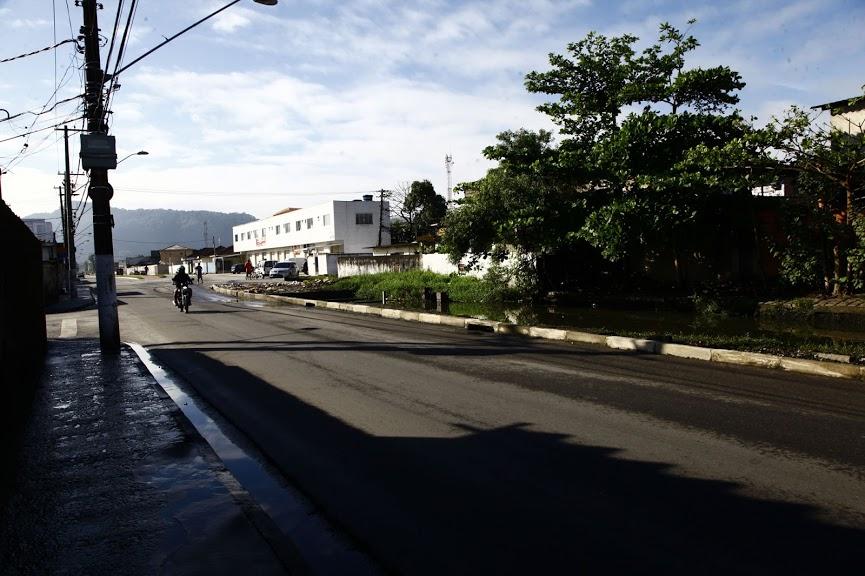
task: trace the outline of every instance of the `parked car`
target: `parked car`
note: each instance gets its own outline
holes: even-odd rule
[[[287,262],[277,262],[270,270],[269,275],[272,279],[278,277],[285,279],[292,278],[296,278],[298,274],[297,266],[295,262],[285,261]]]
[[[264,277],[268,276],[270,271],[274,266],[278,262],[274,260],[265,260],[261,265]]]
[[[232,273],[235,274],[244,274],[245,272],[244,264],[235,264],[232,268]]]

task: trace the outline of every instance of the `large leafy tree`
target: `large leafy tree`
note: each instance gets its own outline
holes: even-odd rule
[[[793,106],[780,118],[773,118],[765,127],[753,129],[719,147],[700,145],[692,148],[680,166],[682,173],[700,174],[695,179],[728,189],[743,189],[784,178],[793,184],[792,192],[783,205],[783,239],[775,242],[774,251],[780,262],[782,275],[791,285],[837,293],[865,288],[865,212],[862,201],[865,190],[865,122],[856,123],[853,116],[843,128],[821,120],[819,112],[809,111]],[[859,104],[865,96],[837,103],[833,113],[844,113],[846,106]]]
[[[754,132],[749,139],[732,143],[727,148],[739,153],[739,147],[759,142],[755,163],[764,170],[797,174],[796,186],[786,210],[787,222],[785,242],[776,248],[783,265],[782,271],[791,283],[811,288],[820,287],[836,294],[865,288],[865,207],[862,202],[865,191],[865,121],[856,122],[854,116],[843,116],[847,105],[855,106],[865,99],[865,95],[837,104],[832,113],[850,119],[848,123],[831,124],[821,120],[819,113],[792,106],[781,119],[774,119],[764,128]]]
[[[447,212],[447,204],[445,199],[436,193],[433,186],[429,180],[400,183],[389,195],[394,205],[392,213],[396,216],[391,228],[392,241],[410,242],[416,240],[420,236],[431,234],[443,221]]]
[[[528,237],[529,243],[518,244],[524,251],[542,251],[559,242],[584,240],[592,244],[609,260],[650,257],[654,247],[672,247],[680,258],[704,223],[699,221],[703,207],[719,189],[706,185],[698,172],[682,166],[694,146],[717,147],[744,135],[750,128],[734,108],[739,99],[735,93],[745,85],[738,74],[727,67],[687,68],[685,57],[699,46],[697,40],[664,22],[657,42],[639,53],[633,48],[638,39],[629,35],[609,38],[595,33],[567,46],[567,55],[550,54],[551,70],[526,75],[527,90],[556,97],[538,108],[558,125],[562,143],[554,148],[548,135],[513,131],[499,136],[499,144],[484,151],[486,155],[501,162],[476,188],[489,192],[468,198],[452,216],[453,223],[477,213],[499,215],[501,219],[483,225],[503,233],[489,242],[469,241],[458,236],[475,228],[456,226],[447,246],[455,258],[465,246],[487,247],[496,242],[510,242],[505,232],[523,228],[526,221],[544,223],[541,238]],[[507,191],[525,177],[536,179],[519,194],[517,211],[509,210],[514,195]],[[548,219],[547,203],[562,207],[567,217]],[[483,209],[476,205],[489,201],[508,209]]]
[[[475,259],[493,254],[495,246],[507,247],[524,255],[530,254],[539,255],[554,252],[573,241],[575,231],[582,222],[581,202],[562,179],[558,169],[558,151],[553,144],[551,132],[520,130],[499,133],[497,144],[485,148],[483,152],[487,158],[498,161],[498,167],[491,169],[484,178],[476,182],[462,184],[459,188],[466,196],[457,209],[450,212],[446,221],[445,247],[455,260],[470,252]],[[503,251],[494,251],[497,258],[504,257]]]

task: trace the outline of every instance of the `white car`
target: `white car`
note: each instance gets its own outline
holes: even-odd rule
[[[269,276],[272,278],[281,278],[286,279],[298,277],[298,270],[295,262],[278,262],[270,269]]]

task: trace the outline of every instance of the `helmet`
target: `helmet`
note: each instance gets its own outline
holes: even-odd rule
[[[180,273],[185,272],[185,267],[181,265],[179,268],[178,272]]]

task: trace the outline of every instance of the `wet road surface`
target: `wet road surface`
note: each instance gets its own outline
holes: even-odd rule
[[[388,569],[407,574],[638,572],[643,573],[790,573],[839,572],[858,566],[865,543],[865,388],[861,382],[801,376],[779,371],[711,365],[697,361],[620,353],[605,348],[536,341],[322,310],[244,304],[198,289],[188,316],[171,309],[169,290],[160,284],[143,282],[120,309],[123,339],[142,342],[156,359],[187,380],[199,394],[249,436],[279,470]]]

